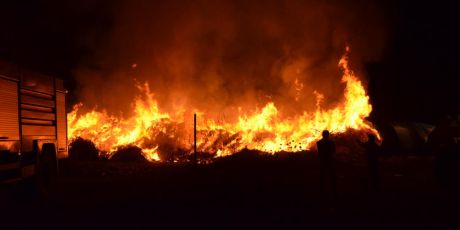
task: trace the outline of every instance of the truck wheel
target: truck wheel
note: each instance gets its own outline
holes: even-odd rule
[[[37,175],[38,182],[40,186],[43,190],[47,190],[55,184],[57,178],[58,172],[57,162],[56,155],[56,150],[54,144],[48,143],[43,144],[41,153],[38,158],[37,167]]]

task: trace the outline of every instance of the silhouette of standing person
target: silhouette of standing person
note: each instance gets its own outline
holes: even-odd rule
[[[330,134],[328,130],[324,130],[322,133],[322,139],[317,142],[317,148],[320,166],[321,193],[327,192],[334,201],[336,194],[336,175],[334,161],[334,157],[336,149],[335,147],[335,143],[329,139]]]
[[[365,150],[368,166],[368,171],[372,190],[375,191],[379,191],[380,187],[379,161],[379,156],[380,148],[376,142],[376,137],[372,134],[368,134],[368,141],[364,143],[360,143]]]

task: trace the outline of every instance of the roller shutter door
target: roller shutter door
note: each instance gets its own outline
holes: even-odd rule
[[[17,82],[1,78],[0,79],[0,139],[19,140],[19,128],[18,99],[18,86]]]

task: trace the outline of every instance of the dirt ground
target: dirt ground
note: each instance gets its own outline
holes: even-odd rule
[[[8,186],[1,189],[1,223],[6,227],[1,229],[167,229],[298,229],[302,228],[343,229],[459,229],[459,199],[456,193],[439,187],[433,175],[433,157],[387,157],[381,159],[381,192],[371,192],[365,165],[342,162],[337,163],[337,176],[338,198],[333,202],[320,191],[317,159],[312,154],[299,154],[279,158],[267,157],[245,157],[225,159],[208,165],[127,163],[99,162],[61,163],[61,174],[55,186],[43,194],[27,183]]]

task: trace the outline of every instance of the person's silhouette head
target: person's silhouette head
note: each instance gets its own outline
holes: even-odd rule
[[[374,135],[375,134],[368,134],[368,141],[371,142],[375,142],[375,138],[376,139]]]
[[[325,140],[329,139],[330,133],[328,130],[324,130],[322,133],[322,134],[323,139],[327,139]]]

